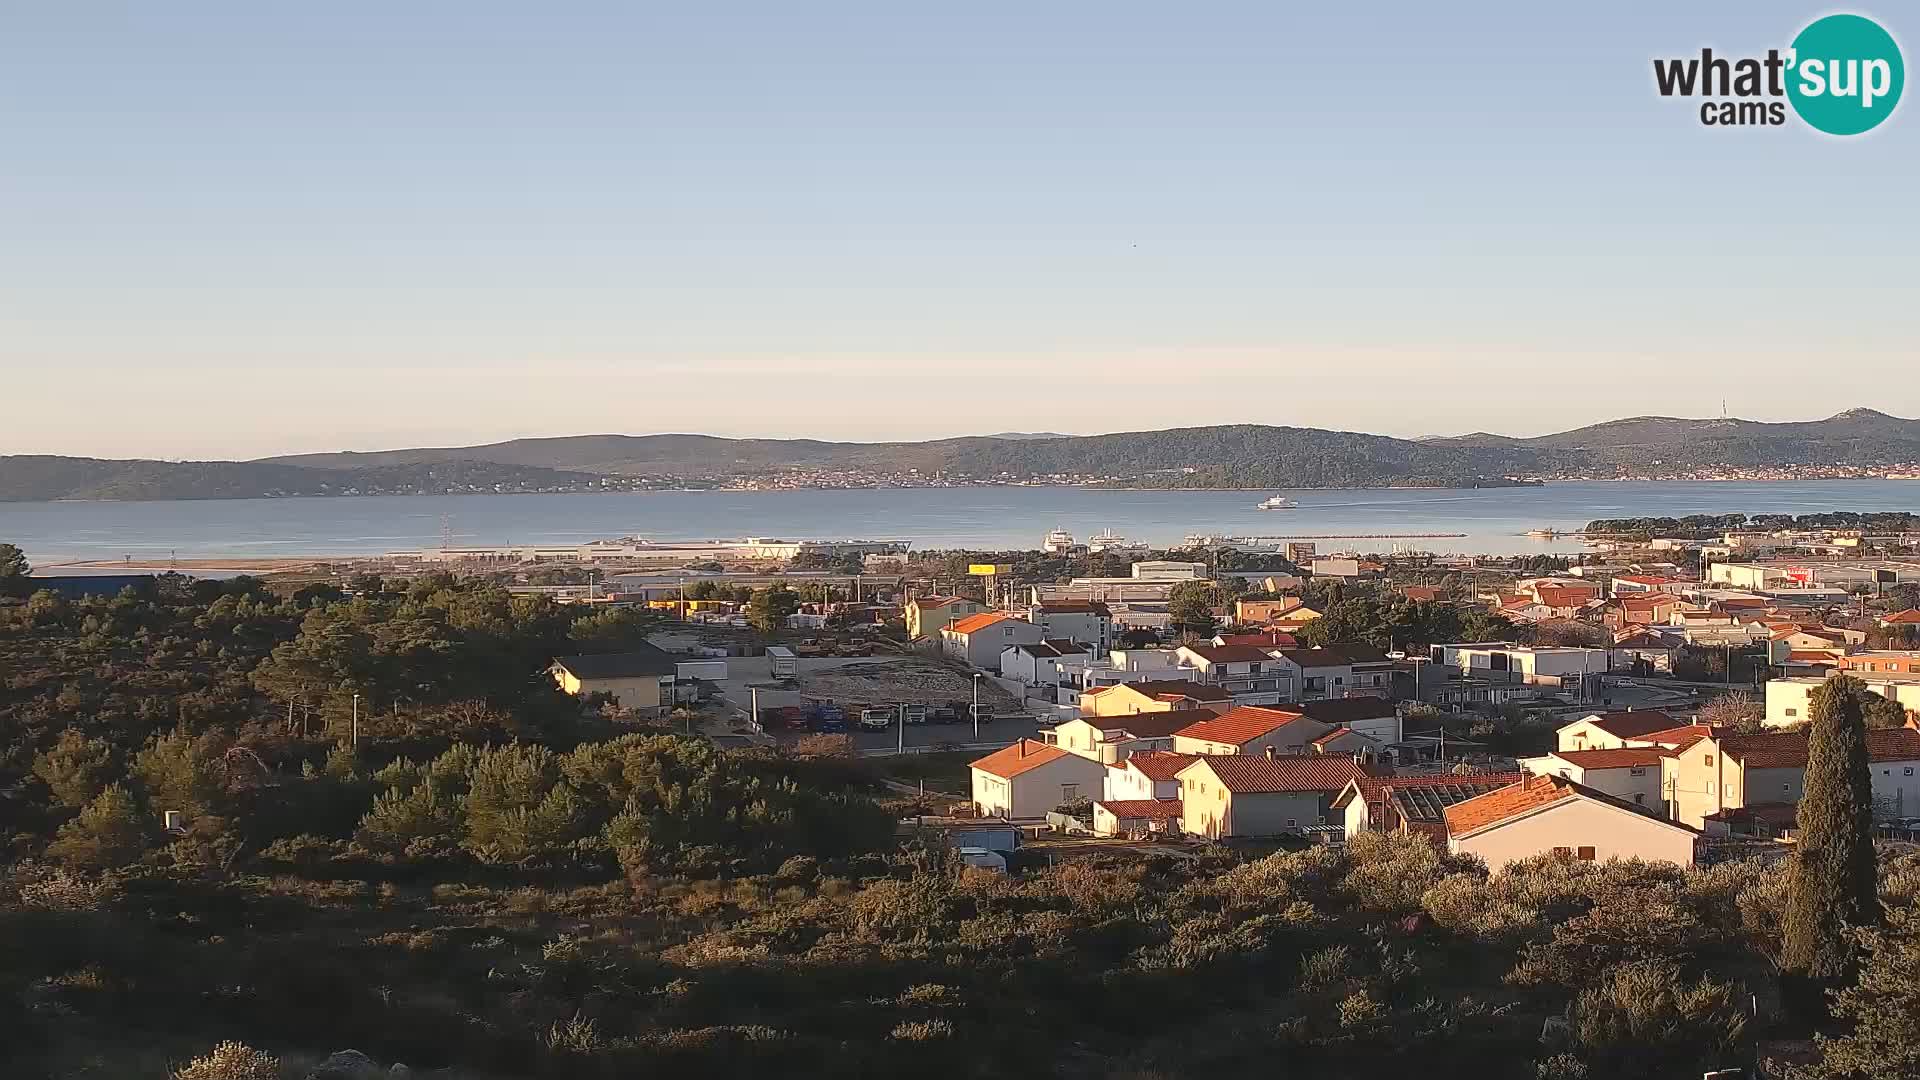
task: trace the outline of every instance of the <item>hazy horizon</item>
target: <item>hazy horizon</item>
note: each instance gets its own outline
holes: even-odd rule
[[[1253,422],[1418,437],[1485,431],[1525,437],[1643,414],[1809,421],[1860,405],[1920,415],[1911,371],[1920,330],[1915,121],[1909,104],[1871,136],[1834,140],[1799,126],[1714,130],[1652,87],[1653,56],[1765,53],[1826,9],[1787,3],[1558,9],[1507,1],[1460,11],[1404,2],[1306,12],[1246,1],[1186,7],[1082,0],[935,11],[856,1],[707,8],[346,2],[308,10],[211,0],[169,6],[0,3],[0,358],[7,411],[0,452],[211,460],[478,443],[609,431],[895,442],[1005,431],[1105,432]],[[1920,40],[1901,11],[1888,28]]]

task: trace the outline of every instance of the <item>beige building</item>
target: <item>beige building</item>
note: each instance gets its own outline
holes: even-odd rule
[[[936,637],[941,629],[954,622],[987,610],[984,605],[967,598],[930,596],[912,599],[905,607],[904,615],[909,637],[915,639]]]
[[[1765,724],[1769,727],[1789,727],[1807,722],[1811,716],[1811,696],[1825,681],[1825,677],[1801,676],[1770,680],[1765,689]],[[1897,702],[1910,713],[1920,711],[1920,677],[1909,675],[1874,674],[1863,670],[1855,670],[1846,673],[1865,684],[1867,689],[1889,700]]]
[[[1680,749],[1663,763],[1663,784],[1671,819],[1700,828],[1710,818],[1731,811],[1796,806],[1802,796],[1807,752],[1806,732],[1782,731],[1751,735],[1712,734]],[[1920,813],[1920,730],[1899,728],[1868,730],[1867,739],[1876,819],[1911,817]]]
[[[1609,749],[1565,750],[1542,756],[1519,759],[1521,768],[1529,774],[1559,776],[1664,816],[1666,809],[1663,787],[1663,762],[1675,752],[1659,747],[1626,747]]]
[[[1194,723],[1218,715],[1208,709],[1178,709],[1166,711],[1146,711],[1111,717],[1081,717],[1066,721],[1041,734],[1047,744],[1104,763],[1120,763],[1144,751],[1172,751],[1175,732]]]
[[[1557,775],[1539,775],[1445,808],[1449,850],[1454,854],[1478,856],[1496,874],[1517,861],[1552,852],[1587,861],[1634,859],[1692,865],[1700,833],[1694,829],[1649,815],[1605,794]]]
[[[1350,782],[1373,774],[1348,758],[1317,755],[1291,756],[1256,754],[1199,757],[1179,773],[1182,830],[1189,834],[1211,838],[1275,836],[1298,833],[1308,826],[1327,824],[1332,818],[1331,802]]]
[[[1647,735],[1677,727],[1680,723],[1667,714],[1657,710],[1630,710],[1591,714],[1556,730],[1556,749],[1560,751],[1576,751],[1600,749],[1619,749],[1636,745]]]
[[[1222,688],[1186,681],[1149,680],[1088,689],[1079,695],[1079,709],[1083,716],[1121,716],[1147,712],[1158,712],[1204,708],[1217,714],[1232,708],[1231,695]]]
[[[978,814],[1021,820],[1039,820],[1061,803],[1100,798],[1107,767],[1100,762],[1023,738],[1014,744],[971,762],[972,796]]]
[[[672,656],[652,646],[642,648],[619,653],[583,655],[555,658],[549,670],[559,689],[577,698],[606,693],[619,707],[644,714],[657,713],[671,703],[671,689],[677,664]]]

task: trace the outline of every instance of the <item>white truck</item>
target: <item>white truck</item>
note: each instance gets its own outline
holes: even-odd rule
[[[766,650],[771,676],[775,679],[794,679],[797,675],[797,658],[791,650],[783,646],[770,646]]]

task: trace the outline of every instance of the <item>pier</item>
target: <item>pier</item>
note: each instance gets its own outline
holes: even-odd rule
[[[1470,534],[1462,533],[1388,533],[1386,534],[1304,534],[1241,536],[1227,538],[1236,541],[1290,541],[1313,540],[1383,539],[1397,540],[1406,539],[1463,538]]]

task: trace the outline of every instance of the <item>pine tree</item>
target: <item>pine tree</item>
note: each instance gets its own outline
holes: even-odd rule
[[[132,863],[148,848],[153,832],[150,822],[126,788],[115,783],[85,806],[78,815],[61,826],[47,854],[64,864],[91,869],[111,869]]]
[[[1872,789],[1866,742],[1864,684],[1847,676],[1831,678],[1813,694],[1804,793],[1798,809],[1799,834],[1784,925],[1782,963],[1786,998],[1806,1017],[1825,1016],[1822,992],[1848,979],[1854,967],[1855,951],[1845,927],[1877,925],[1880,921],[1872,831]]]

